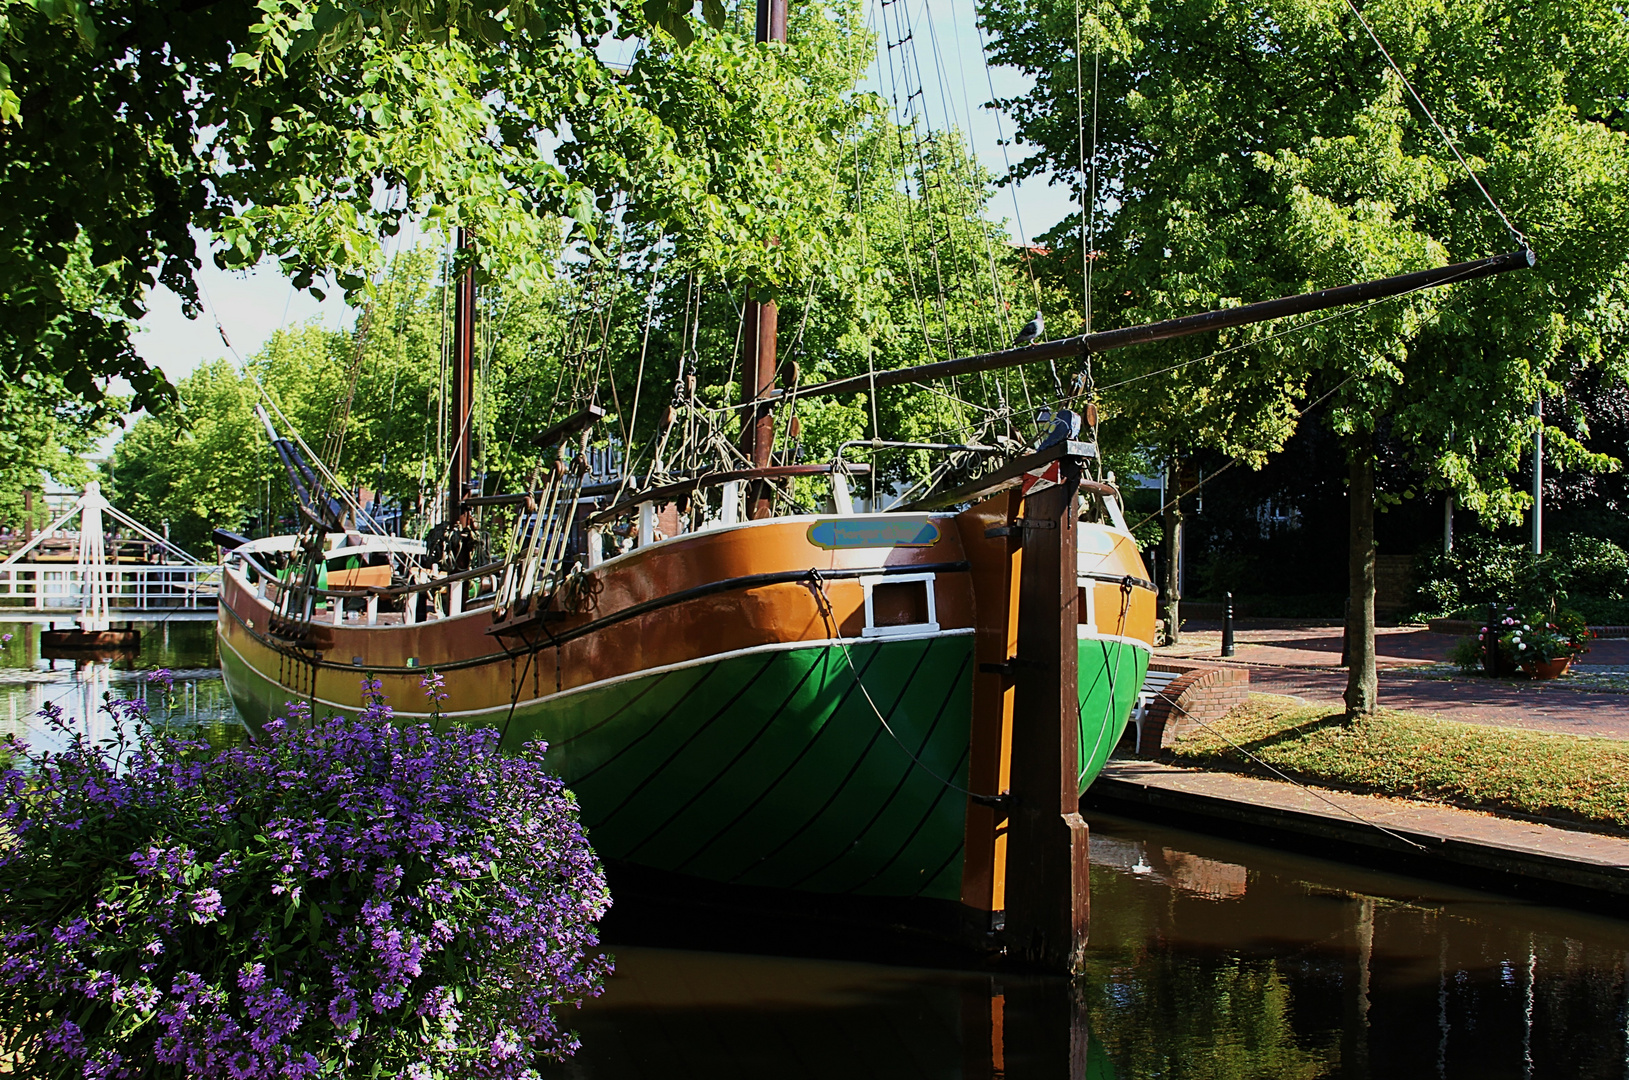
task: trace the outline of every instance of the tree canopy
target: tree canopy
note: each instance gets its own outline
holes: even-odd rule
[[[1350,7],[1339,0],[1257,5],[1181,0],[1153,5],[1121,0],[1085,4],[1077,38],[1076,7],[1059,0],[993,0],[982,9],[996,59],[1036,76],[1035,89],[1011,102],[1019,138],[1040,148],[1017,171],[1079,180],[1094,139],[1100,187],[1093,276],[1101,326],[1148,321],[1513,250],[1517,243],[1387,63]],[[1543,0],[1522,6],[1463,0],[1423,6],[1402,0],[1373,0],[1362,12],[1468,162],[1534,246],[1538,269],[1383,303],[1354,316],[1252,328],[1103,358],[1097,375],[1103,385],[1182,365],[1110,392],[1116,410],[1136,417],[1146,440],[1210,446],[1252,461],[1282,446],[1307,402],[1330,394],[1330,422],[1340,432],[1359,432],[1383,421],[1411,447],[1417,466],[1493,521],[1517,515],[1528,500],[1508,483],[1536,422],[1529,414],[1536,396],[1558,394],[1579,368],[1620,362],[1629,260],[1629,152],[1621,103],[1629,86],[1629,26],[1605,0]],[[1082,224],[1075,216],[1047,237],[1066,254],[1055,261],[1078,290]],[[1550,450],[1568,465],[1607,465],[1553,427]]]
[[[128,324],[144,312],[148,290],[160,284],[178,293],[189,316],[199,313],[197,230],[223,267],[246,267],[274,257],[298,286],[318,290],[329,273],[350,296],[360,297],[381,261],[381,243],[411,217],[433,227],[466,226],[480,237],[480,263],[514,281],[545,272],[564,215],[591,240],[596,193],[550,158],[560,139],[579,149],[560,154],[568,162],[596,157],[599,177],[628,171],[616,140],[637,129],[640,167],[659,171],[685,165],[680,149],[661,134],[684,102],[660,98],[604,61],[598,46],[616,36],[648,35],[658,42],[690,41],[693,0],[601,1],[495,0],[430,5],[396,0],[364,8],[318,0],[0,0],[0,180],[8,195],[0,209],[1,375],[35,374],[85,401],[99,401],[114,376],[130,382],[137,406],[160,406],[172,388],[131,349]],[[703,0],[706,17],[722,25],[723,6]]]

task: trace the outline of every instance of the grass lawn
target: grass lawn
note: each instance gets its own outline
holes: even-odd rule
[[[1629,742],[1479,726],[1388,710],[1346,728],[1340,706],[1300,704],[1288,698],[1256,694],[1225,718],[1178,741],[1172,749],[1176,764],[1264,776],[1267,772],[1227,744],[1222,735],[1299,781],[1351,791],[1443,802],[1495,812],[1506,811],[1590,823],[1629,833]]]

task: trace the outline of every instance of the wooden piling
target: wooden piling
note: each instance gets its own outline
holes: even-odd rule
[[[1005,931],[1010,956],[1022,964],[1073,974],[1082,971],[1089,926],[1088,827],[1079,813],[1079,729],[1077,607],[1077,505],[1083,458],[1069,455],[1059,458],[1057,482],[1026,496],[1022,511],[1023,556],[1020,573],[1017,654],[1013,661],[1015,690],[1008,845]]]

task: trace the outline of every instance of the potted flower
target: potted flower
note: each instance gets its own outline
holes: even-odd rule
[[[1489,605],[1486,624],[1480,628],[1477,642],[1482,654],[1482,666],[1488,676],[1496,678],[1514,673],[1518,660],[1508,643],[1513,629],[1519,629],[1526,620],[1514,606],[1507,606],[1501,614],[1493,605]]]
[[[1587,650],[1590,633],[1579,618],[1557,615],[1559,623],[1540,616],[1507,621],[1499,640],[1501,651],[1508,656],[1531,677],[1538,679],[1552,679],[1566,673],[1574,657]]]

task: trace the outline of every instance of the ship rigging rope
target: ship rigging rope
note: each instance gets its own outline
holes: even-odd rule
[[[1003,181],[1011,191],[1014,210],[1014,218],[1018,231],[1020,249],[1025,269],[1031,283],[1037,305],[1041,299],[1041,292],[1034,266],[1033,254],[1023,222],[1017,180],[1008,149],[1010,141],[1006,138],[999,108],[992,108],[998,141],[1000,146],[1006,171]],[[993,74],[988,59],[987,42],[982,21],[975,19],[974,26],[978,33],[981,59],[984,69],[992,106],[998,102],[993,80]]]
[[[940,775],[914,754],[890,724],[872,697],[865,685],[840,632],[824,577],[817,568],[809,568],[808,577],[819,598],[817,605],[834,641],[840,650],[851,673],[854,683],[858,687],[881,726],[917,768],[926,773],[945,787],[983,805],[1000,795],[980,795]]]
[[[1075,28],[1075,81],[1077,112],[1077,166],[1082,185],[1081,200],[1081,255],[1083,279],[1084,333],[1092,333],[1092,264],[1095,258],[1095,216],[1097,205],[1097,184],[1096,180],[1100,51],[1096,33],[1094,33],[1094,74],[1092,98],[1092,140],[1091,167],[1089,175],[1086,160],[1086,137],[1084,113],[1082,12],[1080,0],[1075,0],[1074,8]],[[1091,357],[1088,352],[1083,358],[1089,377]]]
[[[1184,491],[1180,492],[1170,500],[1164,503],[1152,513],[1146,516],[1128,529],[1133,532],[1144,524],[1163,513],[1170,506],[1181,499],[1194,492],[1214,478],[1229,469],[1238,464],[1240,459],[1233,458],[1212,473]],[[1357,378],[1357,374],[1353,374],[1298,410],[1295,417],[1299,420],[1304,417],[1307,413]],[[1432,313],[1425,323],[1429,323],[1439,318],[1446,306],[1446,304]],[[1395,298],[1383,298],[1364,306],[1369,307],[1388,299]],[[1315,325],[1315,323],[1309,323],[1308,325]],[[1328,320],[1316,320],[1319,322]]]
[[[953,97],[947,87],[945,65],[939,42],[937,27],[930,8],[924,2],[923,15],[927,27],[939,89],[940,102],[946,120],[945,131],[955,130],[959,124],[965,124],[964,130],[971,131],[970,116],[965,121],[957,116]],[[986,351],[1000,348],[1008,339],[993,330],[991,314],[1001,303],[999,285],[992,276],[991,305],[976,304],[964,327],[971,347],[978,348],[976,337],[981,330]],[[960,246],[955,241],[951,206],[946,206],[944,213],[946,238],[954,269]],[[952,296],[967,293],[962,287],[962,274],[953,272],[950,280]],[[990,374],[980,371],[979,383],[987,397],[990,390]],[[989,231],[975,214],[974,224],[988,245]],[[970,159],[974,157],[969,139],[967,147]],[[965,70],[962,70],[962,84],[965,96]],[[967,255],[972,256],[977,254],[969,247]]]
[[[980,218],[979,230],[984,242],[986,264],[990,275],[993,320],[987,321],[987,336],[993,340],[992,348],[998,348],[1013,339],[1009,316],[1010,301],[1004,295],[995,253],[993,230]],[[957,66],[963,106],[962,122],[969,133],[969,146],[971,150],[971,134],[974,112],[969,91],[967,65],[960,62],[961,52],[960,28],[962,20],[957,17],[955,3],[951,0],[949,5],[952,42],[958,62]],[[1000,404],[1005,405],[1005,387],[997,377],[994,382]],[[934,39],[937,58],[937,35]],[[953,108],[947,108],[947,112],[954,114]],[[943,65],[941,60],[941,77]]]
[[[647,313],[642,335],[634,392],[627,429],[631,431],[637,425],[637,415],[641,396],[656,301],[660,293],[657,270],[653,268],[652,279],[647,299]],[[637,466],[637,460],[625,438],[625,456],[621,482],[611,501],[612,505],[619,500],[630,478]]]
[[[1454,278],[1435,286],[1424,286],[1391,296],[1383,297],[1289,326],[1264,336],[1221,348],[1201,356],[1129,377],[1097,388],[1100,392],[1116,389],[1193,365],[1211,360],[1236,352],[1266,344],[1281,338],[1326,324],[1357,316],[1379,305],[1403,299],[1428,290],[1454,284]],[[940,440],[972,430],[971,425],[937,430],[923,437],[929,440]],[[1439,318],[1446,308],[1446,302],[1429,316],[1430,321]],[[1011,409],[1007,414],[1015,414],[1021,410]]]
[[[200,282],[200,293],[214,323],[217,333],[238,364],[250,377],[263,397],[282,422],[288,433],[323,477],[328,487],[354,510],[359,524],[365,522],[380,536],[386,532],[361,506],[341,484],[305,442],[253,368],[247,363],[232,343],[205,288]]]
[[[1527,238],[1518,230],[1469,164],[1449,135],[1385,46],[1354,0],[1345,0],[1347,6],[1353,13],[1382,56],[1434,128],[1444,144],[1454,156],[1513,238],[1524,249],[1530,250],[1531,246]]]
[[[1127,529],[1134,534],[1136,529],[1163,514],[1166,510],[1231,468],[1239,464],[1241,459],[1235,457],[1188,488],[1178,493],[1155,510]],[[1357,378],[1355,374],[1348,377],[1315,400],[1307,404],[1297,411],[1296,416],[1297,420],[1305,417],[1307,413]]]
[[[1327,797],[1316,789],[1301,782],[1256,755],[1233,740],[1217,727],[1189,712],[1175,699],[1170,697],[1166,689],[1161,689],[1155,695],[1223,741],[1250,761],[1254,762],[1336,810],[1401,842],[1421,851],[1429,851],[1426,847],[1418,842],[1392,830]]]

